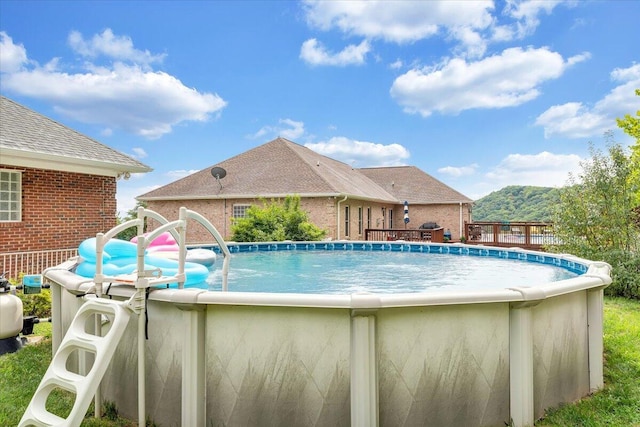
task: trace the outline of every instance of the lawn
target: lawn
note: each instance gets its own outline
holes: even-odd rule
[[[605,361],[604,374],[605,386],[603,390],[578,402],[551,411],[535,426],[626,427],[640,427],[640,302],[618,298],[606,298],[604,314],[604,335]]]
[[[604,331],[605,361],[605,387],[600,392],[574,403],[550,411],[536,426],[581,427],[640,427],[640,302],[617,298],[605,298]],[[30,345],[16,353],[0,356],[0,426],[16,426],[51,360],[50,324],[37,324],[34,333],[45,336],[45,340],[38,344]],[[88,427],[136,427],[136,422],[118,419],[116,408],[109,407],[105,409],[107,419],[86,418],[82,425]],[[71,409],[72,401],[68,395],[56,395],[49,399],[48,410],[63,416]],[[93,408],[88,411],[93,414]]]

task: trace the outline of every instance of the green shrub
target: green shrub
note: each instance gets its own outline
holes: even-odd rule
[[[612,296],[619,296],[627,298],[631,298],[640,300],[640,255],[627,251],[615,250],[603,253],[603,259],[612,266],[612,284],[605,289],[605,294]]]
[[[43,289],[39,294],[28,294],[18,293],[18,295],[21,299],[23,304],[23,316],[35,316],[38,318],[46,318],[51,317],[51,295],[49,289]]]
[[[232,227],[232,239],[237,242],[255,242],[291,240],[296,241],[311,241],[320,240],[326,235],[326,231],[321,229],[309,221],[307,212],[300,209],[300,196],[287,196],[283,202],[272,200],[270,204],[263,200],[263,207],[254,206],[248,207],[245,218],[235,218]]]

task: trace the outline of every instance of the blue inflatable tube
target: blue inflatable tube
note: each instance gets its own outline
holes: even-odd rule
[[[131,274],[137,269],[137,244],[117,239],[110,239],[104,246],[102,267],[104,275],[113,276]],[[82,260],[75,269],[77,275],[89,278],[94,278],[96,270],[96,245],[95,238],[91,238],[82,242],[77,250]],[[177,260],[145,254],[145,270],[149,270],[159,268],[164,276],[173,276],[177,274],[179,265]],[[185,286],[201,284],[205,282],[209,274],[207,266],[192,262],[185,262],[184,268],[185,276]]]

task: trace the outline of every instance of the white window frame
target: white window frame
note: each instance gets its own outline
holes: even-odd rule
[[[249,204],[234,204],[232,207],[232,217],[235,218],[245,218],[246,216],[246,211],[252,206]]]
[[[22,171],[6,169],[0,169],[0,223],[17,222],[22,222]]]

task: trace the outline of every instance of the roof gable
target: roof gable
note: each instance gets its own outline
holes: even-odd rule
[[[431,204],[454,203],[472,203],[473,201],[459,192],[450,187],[414,166],[401,166],[397,167],[363,168],[358,170],[363,174],[368,177],[400,201],[407,201],[411,204]]]
[[[303,146],[282,138],[278,138],[274,140],[212,166],[223,167],[227,173],[225,178],[221,179],[219,185],[211,174],[209,167],[186,177],[140,196],[140,200],[170,198],[175,199],[237,197],[279,197],[289,194],[297,194],[307,196],[316,196],[349,195],[354,197],[391,202],[395,202],[395,198],[357,170],[346,164],[321,155]]]
[[[130,172],[147,172],[152,169],[144,164],[97,141],[23,106],[3,96],[0,96],[0,147],[3,153],[2,163],[25,167],[32,167],[108,175]]]

